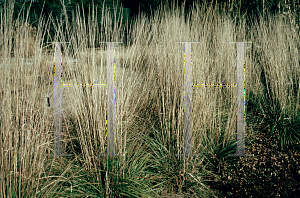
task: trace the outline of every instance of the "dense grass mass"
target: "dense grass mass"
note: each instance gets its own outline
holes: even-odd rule
[[[0,90],[0,126],[1,148],[0,197],[169,197],[173,196],[184,197],[240,197],[272,195],[267,189],[277,188],[275,196],[299,192],[300,184],[299,145],[300,115],[299,101],[300,93],[299,28],[293,15],[268,15],[248,24],[243,17],[232,17],[212,6],[206,7],[196,4],[186,18],[182,7],[161,8],[149,19],[141,13],[131,25],[115,21],[113,26],[110,16],[103,7],[101,25],[94,21],[96,13],[91,10],[88,24],[83,20],[78,8],[71,24],[51,18],[47,21],[41,15],[37,29],[32,28],[25,15],[20,14],[17,20],[12,19],[13,4],[5,4],[6,8],[1,11],[0,64],[1,69]],[[43,41],[71,41],[70,45],[65,43],[62,58],[64,84],[97,84],[106,82],[106,44],[95,50],[96,41],[120,42],[124,40],[122,33],[126,27],[133,39],[130,45],[115,44],[116,119],[115,130],[116,153],[125,155],[113,158],[97,156],[106,153],[105,135],[106,96],[104,87],[63,87],[63,145],[64,153],[74,154],[70,157],[45,157],[53,151],[53,103],[54,99],[53,92],[53,46]],[[252,153],[255,157],[227,157],[236,151],[236,89],[215,87],[193,88],[193,153],[203,154],[199,157],[178,158],[174,155],[183,149],[184,103],[183,99],[184,59],[184,44],[174,43],[178,41],[201,41],[192,47],[193,84],[236,84],[236,45],[227,41],[252,41],[254,44],[245,44],[246,153]],[[276,165],[276,157],[289,156],[292,162],[286,161],[282,171],[288,171],[293,185],[283,183],[286,173],[281,171],[282,167]],[[57,32],[52,38],[47,30],[52,25]],[[262,161],[266,167],[251,168]],[[243,167],[249,171],[240,177]],[[270,137],[274,143],[262,142]],[[270,143],[271,150],[265,151]],[[269,175],[263,176],[262,169]],[[262,182],[260,176],[269,182]],[[249,174],[256,170],[255,176]]]

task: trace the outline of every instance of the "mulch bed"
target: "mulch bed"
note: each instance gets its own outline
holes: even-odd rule
[[[287,198],[296,197],[300,197],[300,147],[299,142],[295,148],[288,146],[282,150],[279,148],[278,139],[278,130],[273,135],[268,128],[267,130],[257,133],[255,142],[247,149],[246,146],[246,153],[254,154],[254,157],[242,157],[236,162],[228,162],[228,160],[220,161],[222,160],[216,160],[212,162],[215,167],[221,166],[220,171],[215,171],[220,177],[220,181],[215,181],[207,182],[212,189],[216,191],[219,197],[289,197]],[[260,126],[257,130],[264,128]]]

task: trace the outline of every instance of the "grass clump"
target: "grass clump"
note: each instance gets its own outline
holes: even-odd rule
[[[1,28],[4,32],[1,38],[1,110],[0,126],[1,146],[1,184],[0,196],[5,197],[166,197],[174,196],[189,197],[260,196],[264,193],[271,196],[284,195],[292,196],[298,192],[299,150],[299,70],[299,60],[294,57],[299,57],[299,34],[292,19],[282,18],[268,18],[267,24],[261,17],[260,25],[254,22],[249,28],[242,17],[238,20],[220,12],[212,6],[204,9],[196,3],[186,19],[183,7],[179,8],[172,4],[171,8],[161,7],[149,20],[142,12],[132,24],[117,22],[112,26],[110,15],[103,8],[101,25],[96,23],[90,15],[88,26],[83,20],[77,7],[77,13],[71,24],[56,23],[52,17],[47,21],[41,16],[36,33],[33,35],[25,17],[21,17],[14,21],[11,17],[12,9],[4,9],[1,14]],[[53,153],[53,82],[53,59],[47,52],[44,41],[63,41],[70,40],[72,44],[64,45],[63,64],[63,83],[82,84],[106,83],[106,62],[105,47],[95,50],[95,41],[105,37],[108,41],[119,41],[123,39],[122,33],[125,26],[133,39],[130,46],[116,48],[115,53],[119,54],[116,59],[115,78],[116,115],[115,132],[116,154],[125,154],[114,158],[98,156],[106,152],[106,96],[104,88],[87,88],[69,87],[64,89],[62,122],[63,130],[63,151],[74,156],[47,158],[46,153]],[[235,103],[236,97],[234,88],[193,88],[193,153],[201,154],[200,157],[176,158],[183,148],[184,108],[183,92],[184,64],[183,45],[174,43],[178,41],[202,41],[193,45],[193,84],[232,84],[236,82],[236,48],[234,44],[229,45],[227,41],[248,41],[253,40],[252,50],[245,51],[246,97],[246,151],[255,157],[227,157],[235,151],[236,121]],[[48,26],[53,26],[57,31],[56,35],[47,34]],[[27,52],[30,44],[35,47],[30,56]],[[14,36],[16,45],[12,47],[12,38]],[[76,59],[77,63],[67,62],[71,59]],[[274,187],[279,187],[276,191],[270,192]],[[282,28],[287,24],[291,29]],[[15,57],[10,57],[13,49]],[[29,43],[32,38],[35,44]],[[276,35],[272,39],[269,34]]]

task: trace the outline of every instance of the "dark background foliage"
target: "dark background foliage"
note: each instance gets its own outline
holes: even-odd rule
[[[33,27],[37,28],[40,16],[44,16],[45,22],[49,21],[63,20],[63,27],[66,27],[66,21],[62,4],[65,5],[69,26],[72,25],[72,20],[77,12],[76,8],[79,6],[80,15],[84,17],[86,24],[88,23],[88,16],[93,7],[90,5],[94,4],[97,11],[97,22],[100,28],[103,4],[112,14],[116,5],[119,10],[123,6],[123,24],[125,25],[128,19],[128,24],[130,24],[138,17],[139,13],[144,13],[146,17],[150,18],[153,15],[154,11],[159,9],[160,5],[171,7],[172,0],[154,0],[150,1],[146,0],[94,0],[44,0],[0,0],[0,9],[4,10],[4,4],[9,1],[15,1],[13,18],[15,19],[20,15],[26,18],[27,11],[25,10],[30,9],[28,21]],[[175,0],[175,7],[184,5],[184,11],[187,19],[187,14],[195,4],[206,8],[210,5],[219,8],[219,12],[225,12],[224,13],[237,18],[237,24],[242,16],[245,17],[247,24],[249,25],[255,22],[259,23],[259,16],[268,13],[274,15],[278,13],[284,13],[289,11],[297,15],[296,16],[297,24],[299,25],[300,0],[270,0],[266,1],[258,0]],[[53,38],[56,32],[54,27],[50,25],[47,30],[52,38]],[[124,32],[125,43],[123,44],[127,45],[127,41],[129,37],[127,29]],[[44,37],[44,43],[46,43],[50,38],[48,37]],[[23,7],[26,9],[21,13],[17,12]],[[98,46],[98,41],[92,46]],[[114,19],[111,24],[114,25]]]
[[[205,5],[213,4],[218,6],[220,10],[224,10],[226,14],[229,13],[233,16],[241,16],[245,15],[247,19],[252,21],[258,18],[259,14],[269,13],[273,14],[286,12],[290,10],[291,12],[296,14],[299,23],[300,0],[249,0],[179,0],[175,0],[176,5],[180,6],[184,3],[185,12],[188,12],[192,7],[194,3],[198,3],[198,5]],[[60,18],[60,16],[63,12],[62,5],[60,0],[31,0],[33,4],[30,4],[30,0],[15,0],[15,8],[14,18],[17,18],[18,12],[23,6],[28,9],[30,8],[29,21],[33,26],[37,27],[39,15],[43,14],[46,18],[46,22],[51,13],[54,18]],[[118,5],[122,4],[122,8],[128,8],[124,16],[128,14],[128,19],[130,23],[141,11],[149,17],[154,10],[158,9],[161,4],[170,6],[172,0],[154,0],[150,1],[146,0],[118,0]],[[72,11],[76,11],[76,6],[78,5],[84,9],[85,20],[87,21],[89,7],[94,1],[94,5],[98,7],[98,23],[100,24],[101,17],[100,17],[104,0],[96,0],[92,1],[88,0],[65,0],[64,3],[66,7],[69,18],[68,20],[71,21],[72,15]],[[112,8],[114,4],[117,5],[117,0],[105,0],[105,6]],[[12,0],[0,0],[0,5],[3,10],[3,4]],[[234,7],[229,7],[231,3]]]

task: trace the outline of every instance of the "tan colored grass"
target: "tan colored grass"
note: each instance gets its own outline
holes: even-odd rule
[[[298,112],[299,102],[294,106],[289,106],[299,99],[299,93],[296,99],[291,97],[290,89],[284,88],[287,83],[292,83],[292,78],[299,78],[299,62],[296,58],[299,54],[296,44],[299,40],[299,35],[294,31],[282,28],[284,20],[272,21],[269,26],[261,24],[259,31],[252,29],[250,38],[246,38],[245,24],[243,22],[240,28],[235,27],[229,18],[216,18],[214,9],[205,13],[198,8],[193,10],[192,20],[185,23],[182,13],[177,9],[170,12],[164,9],[149,22],[142,14],[130,31],[136,40],[130,48],[116,48],[116,129],[117,153],[127,153],[132,147],[130,142],[136,141],[140,134],[150,133],[150,127],[157,119],[160,126],[166,128],[166,132],[160,131],[162,142],[168,143],[174,135],[177,139],[177,153],[183,144],[183,44],[176,44],[175,41],[200,41],[201,43],[193,45],[193,84],[235,83],[236,48],[234,44],[227,44],[228,41],[254,41],[253,48],[257,43],[264,50],[252,49],[260,55],[255,56],[246,50],[246,90],[253,90],[258,95],[261,85],[259,78],[260,66],[266,68],[268,78],[271,83],[270,89],[282,104],[285,109],[292,114]],[[8,14],[5,10],[3,21],[7,21],[0,28],[6,27],[7,34],[1,36],[1,77],[0,84],[3,92],[1,96],[1,151],[0,194],[3,198],[21,195],[35,196],[52,185],[52,179],[45,183],[39,182],[44,172],[45,154],[52,150],[53,132],[53,66],[51,56],[43,49],[42,36],[49,24],[42,25],[36,32],[35,36],[30,35],[31,28],[19,18],[16,23],[18,27],[15,31]],[[76,88],[64,88],[63,105],[63,128],[64,150],[71,142],[71,138],[76,138],[80,142],[86,170],[98,170],[99,161],[97,155],[104,152],[105,132],[105,88],[87,88],[84,96],[83,88]],[[193,88],[194,136],[193,144],[196,153],[205,150],[213,153],[211,140],[220,137],[222,130],[226,133],[222,144],[235,139],[235,88]],[[65,62],[62,70],[73,74],[65,83],[105,83],[106,77],[105,50],[89,51],[85,40],[93,41],[93,38],[104,36],[96,33],[99,27],[91,21],[89,33],[83,25],[80,14],[77,12],[69,39],[63,31],[62,36],[56,35],[48,40],[71,40],[75,51],[76,64]],[[123,39],[118,33],[125,27],[119,24],[114,30],[110,25],[109,16],[100,26],[106,30],[105,35],[111,41],[119,41]],[[18,62],[13,62],[9,54],[9,35],[13,32],[16,36],[18,45],[14,54]],[[71,125],[68,120],[72,117],[78,125],[74,134],[70,132]],[[33,56],[31,65],[26,64],[20,58],[28,58],[28,50]],[[50,98],[51,106],[49,109],[45,103],[46,96]],[[221,123],[222,116],[229,116]],[[64,56],[63,61],[72,58]],[[258,66],[258,59],[263,61]],[[40,85],[37,77],[41,77]],[[207,143],[204,148],[203,142]]]

